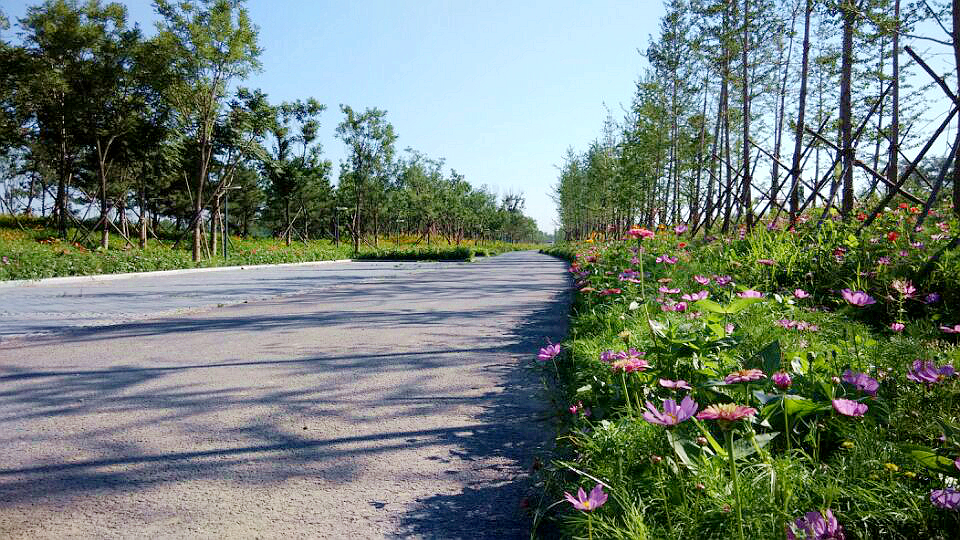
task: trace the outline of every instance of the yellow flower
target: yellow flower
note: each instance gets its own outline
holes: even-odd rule
[[[912,479],[916,478],[916,473],[911,471],[907,471],[903,473],[905,477]]]
[[[844,441],[840,444],[842,448],[849,449],[854,447],[854,443],[851,441]]]
[[[892,472],[897,472],[899,471],[899,467],[895,464],[891,463],[887,463],[883,465],[886,469]]]

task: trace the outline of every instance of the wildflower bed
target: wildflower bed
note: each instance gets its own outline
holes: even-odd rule
[[[953,367],[960,359],[960,264],[950,236],[959,226],[946,220],[919,230],[908,210],[889,212],[876,226],[856,235],[856,226],[828,220],[820,228],[808,223],[783,231],[774,224],[728,237],[689,240],[683,226],[657,233],[634,227],[629,238],[553,248],[547,252],[569,259],[577,290],[568,342],[541,350],[535,363],[555,383],[562,422],[555,457],[539,474],[542,499],[532,507],[540,535],[585,538],[956,538],[960,528],[960,420],[957,407],[960,381]]]

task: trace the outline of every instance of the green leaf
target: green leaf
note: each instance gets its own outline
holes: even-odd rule
[[[666,430],[666,434],[669,442],[681,463],[691,471],[696,472],[699,470],[699,464],[690,457],[688,450],[692,453],[701,453],[700,447],[693,440],[676,438],[670,430]]]
[[[956,478],[960,478],[960,470],[957,469],[953,461],[948,458],[936,454],[932,449],[918,445],[904,444],[906,445],[900,445],[900,449],[922,466],[938,473]]]
[[[769,344],[759,353],[763,361],[763,370],[768,373],[772,373],[780,369],[782,355],[779,340],[775,340]]]
[[[736,459],[741,459],[749,456],[757,452],[768,444],[774,438],[779,435],[779,432],[774,432],[749,437],[741,438],[733,442],[733,457]]]
[[[702,309],[712,313],[722,314],[726,314],[728,313],[723,306],[711,300],[707,299],[703,299],[693,303],[700,309]]]
[[[580,394],[581,393],[589,392],[593,389],[591,384],[588,384],[581,387],[576,390],[576,393]]]
[[[726,307],[726,313],[735,314],[763,300],[760,298],[736,298]]]

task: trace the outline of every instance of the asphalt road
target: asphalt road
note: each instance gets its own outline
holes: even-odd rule
[[[554,430],[537,373],[524,367],[547,340],[559,340],[565,331],[569,286],[562,261],[525,251],[470,263],[357,263],[177,275],[69,285],[19,287],[0,290],[0,538],[200,537],[205,538],[526,538],[529,521],[520,508],[534,456],[548,445]]]

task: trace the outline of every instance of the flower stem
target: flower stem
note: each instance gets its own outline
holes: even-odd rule
[[[737,470],[733,450],[733,435],[732,430],[725,431],[727,451],[734,492],[736,499],[737,522],[738,528],[739,540],[744,540],[745,536],[743,530],[742,507]]]
[[[627,388],[626,379],[626,372],[622,370],[621,375],[622,386],[624,393],[624,398],[627,405],[628,412],[631,417],[635,416],[633,415],[633,405]]]
[[[589,513],[587,513],[588,517],[588,536],[589,540],[592,540],[592,515]]]
[[[669,508],[669,503],[666,496],[664,485],[663,472],[662,468],[660,464],[656,464],[657,469],[660,482],[660,487],[661,495],[663,499],[664,503],[663,507],[666,514],[669,528],[671,532],[671,536],[675,535],[675,530],[672,521],[671,514]]]

